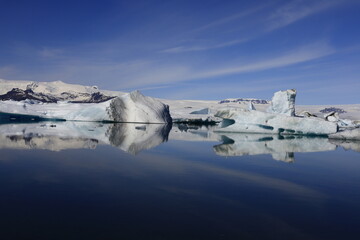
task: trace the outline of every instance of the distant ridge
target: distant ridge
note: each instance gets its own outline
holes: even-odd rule
[[[268,104],[271,102],[267,100],[258,99],[248,98],[237,98],[235,99],[226,99],[219,101],[219,104],[228,103],[245,103],[252,102],[254,104]]]

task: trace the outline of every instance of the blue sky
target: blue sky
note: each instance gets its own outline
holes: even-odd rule
[[[297,104],[343,104],[360,103],[360,1],[345,0],[227,1],[222,0],[192,1],[105,1],[31,1],[1,0],[0,29],[0,78],[12,80],[54,81],[59,80],[69,83],[96,85],[103,89],[126,91],[137,89],[150,96],[175,99],[208,99],[215,100],[238,97],[250,97],[270,99],[274,91],[292,88],[298,89]]]

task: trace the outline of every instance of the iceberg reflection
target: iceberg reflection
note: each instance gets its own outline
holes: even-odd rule
[[[143,150],[152,148],[168,140],[168,136],[172,125],[162,124],[136,124],[126,123],[106,124],[94,122],[43,122],[31,124],[0,124],[0,148],[23,149],[44,149],[54,151],[58,151],[68,149],[77,149],[82,148],[93,149],[100,145],[111,145],[132,154],[136,154]]]
[[[345,149],[346,150],[351,150],[356,152],[360,152],[360,141],[354,140],[336,139],[329,139],[330,142]]]
[[[288,162],[294,162],[294,152],[309,152],[332,151],[338,146],[332,143],[326,138],[299,136],[286,136],[286,137],[275,135],[249,134],[233,133],[227,133],[222,135],[223,144],[214,146],[214,150],[217,155],[224,156],[239,156],[248,155],[271,154],[273,159]]]
[[[314,137],[294,135],[290,136],[271,135],[265,134],[224,133],[214,132],[214,128],[203,126],[191,126],[175,124],[173,127],[167,124],[112,123],[84,122],[64,121],[66,122],[45,122],[17,124],[0,124],[0,149],[41,149],[55,151],[59,151],[69,149],[94,149],[99,145],[110,145],[129,153],[135,155],[144,150],[151,149],[169,140],[209,142],[222,142],[222,144],[218,144],[213,147],[215,153],[220,156],[237,156],[267,154],[271,154],[273,159],[288,162],[294,162],[294,152],[310,152],[333,151],[339,146],[345,149],[360,152],[360,142],[330,139],[323,137]]]

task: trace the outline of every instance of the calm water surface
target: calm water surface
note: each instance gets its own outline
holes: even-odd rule
[[[268,136],[217,134],[210,130],[173,126],[171,130],[145,125],[85,125],[69,126],[58,124],[19,125],[0,125],[0,132],[0,207],[1,235],[6,239],[360,239],[360,165],[359,142],[334,143],[322,138],[295,138],[285,139]]]

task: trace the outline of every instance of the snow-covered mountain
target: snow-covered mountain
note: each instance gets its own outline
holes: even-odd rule
[[[86,93],[73,93],[63,92],[58,96],[50,94],[39,93],[35,92],[31,89],[22,90],[18,88],[14,88],[6,93],[0,96],[0,101],[5,101],[9,100],[18,101],[32,100],[44,103],[56,103],[60,101],[66,101],[72,103],[98,103],[108,101],[116,96],[107,96],[99,92],[91,93],[92,94]]]
[[[94,93],[99,92],[103,93],[104,95],[113,96],[117,96],[125,94],[124,92],[101,90],[96,86],[87,86],[75,84],[71,84],[65,83],[61,81],[45,82],[26,81],[14,80],[8,80],[0,79],[0,96],[10,91],[14,88],[18,88],[23,90],[30,89],[34,92],[59,97],[64,93],[75,94],[79,93],[86,94],[90,94]]]
[[[4,80],[0,79],[0,100],[3,101],[9,100],[20,101],[28,99],[29,100],[34,100],[39,101],[45,103],[55,103],[59,101],[66,101],[78,103],[94,103],[103,102],[115,97],[124,95],[125,93],[121,92],[107,91],[101,91],[95,86],[85,86],[73,84],[68,84],[61,81],[49,82],[14,81]]]

